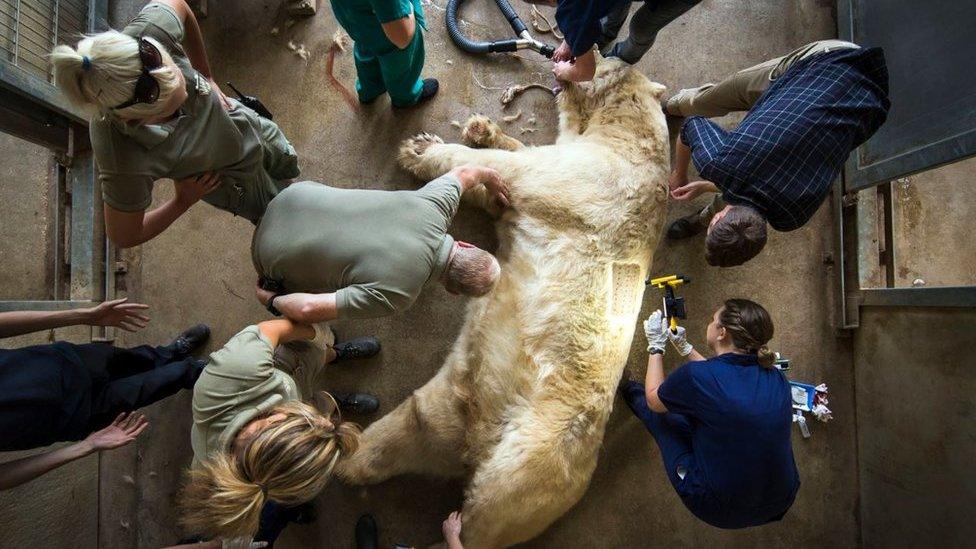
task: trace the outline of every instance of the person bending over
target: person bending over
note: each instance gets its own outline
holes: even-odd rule
[[[650,353],[645,384],[624,378],[619,389],[628,406],[653,436],[659,447],[667,476],[687,508],[702,521],[720,528],[743,528],[780,520],[792,505],[800,484],[791,446],[792,407],[790,387],[784,375],[772,367],[775,357],[766,344],[773,335],[773,323],[767,311],[756,303],[743,299],[730,299],[714,314],[706,332],[706,341],[717,356],[707,360],[688,343],[683,327],[672,335],[660,311],[655,311],[644,323]],[[692,360],[666,376],[663,369],[663,356],[669,338],[680,353]]]
[[[337,461],[353,453],[357,447],[359,430],[355,424],[341,421],[337,402],[325,391],[317,391],[325,365],[337,357],[331,345],[334,336],[327,326],[299,324],[286,319],[276,319],[249,326],[231,338],[224,347],[212,354],[193,392],[191,439],[193,458],[181,496],[181,522],[192,534],[225,539],[246,547],[252,540],[271,545],[289,522],[310,521],[307,504],[327,485]]]
[[[415,191],[352,190],[335,188],[313,182],[294,183],[272,202],[253,236],[252,258],[259,277],[257,297],[271,312],[304,323],[379,317],[398,313],[410,307],[426,285],[439,280],[451,293],[480,296],[490,292],[501,271],[493,255],[446,234],[458,207],[462,192],[482,183],[501,203],[506,204],[508,189],[494,170],[477,167],[459,167]]]
[[[75,48],[62,44],[52,51],[51,60],[58,89],[74,104],[91,112],[90,137],[103,195],[106,231],[111,241],[122,247],[136,246],[159,235],[199,199],[256,223],[270,200],[299,173],[296,152],[276,124],[233,99],[227,98],[214,80],[197,20],[185,0],[158,0],[149,3],[121,32],[111,30],[83,38]],[[149,211],[154,183],[162,178],[175,179],[175,196],[163,205]]]
[[[766,222],[779,231],[791,231],[802,227],[822,204],[851,151],[872,136],[885,121],[889,107],[887,71],[883,51],[833,39],[808,44],[788,54],[738,72],[719,83],[679,91],[664,103],[667,115],[687,117],[676,143],[675,165],[669,184],[672,198],[687,202],[705,192],[720,193],[709,207],[672,223],[667,232],[668,239],[688,238],[706,229],[706,259],[710,265],[728,267],[742,264],[757,255],[767,243]],[[703,117],[721,116],[733,111],[749,111],[740,125],[729,132]],[[691,160],[704,180],[689,182],[687,170]]]
[[[0,451],[26,450],[66,441],[82,441],[76,444],[10,462],[0,464],[0,490],[17,486],[69,462],[92,453],[128,444],[149,425],[143,416],[130,413],[193,386],[203,368],[203,363],[190,355],[209,338],[209,327],[201,324],[188,329],[167,345],[158,347],[144,346],[126,349],[103,343],[75,344],[61,341],[50,344],[0,350]],[[142,314],[148,306],[120,299],[102,303],[92,308],[61,311],[21,311],[0,313],[0,338],[74,325],[113,326],[132,332],[143,328],[150,319]]]
[[[558,80],[580,82],[592,80],[595,74],[596,62],[593,46],[597,45],[604,57],[616,57],[630,64],[636,64],[652,46],[659,31],[675,19],[698,4],[701,0],[642,0],[630,23],[630,33],[627,39],[621,42],[615,41],[630,11],[632,0],[524,0],[529,3],[556,6],[556,20],[565,37],[552,56],[554,74]]]

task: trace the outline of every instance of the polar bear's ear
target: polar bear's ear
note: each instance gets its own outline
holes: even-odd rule
[[[651,94],[653,97],[659,100],[662,98],[666,90],[665,86],[659,83],[655,82],[650,82]]]

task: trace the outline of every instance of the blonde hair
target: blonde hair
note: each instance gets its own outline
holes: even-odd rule
[[[311,405],[296,401],[277,406],[257,419],[283,413],[286,418],[264,428],[235,452],[220,452],[203,463],[201,468],[190,471],[180,498],[181,522],[189,532],[222,538],[253,537],[258,530],[261,511],[266,501],[271,500],[287,506],[295,506],[311,500],[325,487],[338,460],[352,454],[358,446],[360,427],[348,422],[334,425]]]
[[[136,82],[141,74],[143,66],[139,54],[138,40],[115,30],[87,36],[78,43],[77,49],[67,45],[57,45],[49,56],[54,70],[55,84],[71,103],[84,109],[104,114],[133,97]],[[154,104],[139,103],[114,112],[121,116],[133,119],[147,118],[164,114],[163,109],[180,84],[179,68],[175,66],[172,57],[158,41],[149,37],[145,38],[159,50],[163,61],[162,66],[149,72],[159,84],[159,98]]]

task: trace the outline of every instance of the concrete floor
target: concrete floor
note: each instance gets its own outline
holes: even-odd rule
[[[653,440],[619,401],[609,424],[597,471],[583,501],[527,547],[700,547],[809,546],[852,547],[858,544],[858,495],[851,340],[838,337],[833,328],[833,272],[824,259],[833,246],[830,206],[826,204],[804,229],[788,234],[773,233],[764,254],[746,266],[724,270],[706,267],[700,239],[673,245],[663,243],[655,256],[654,274],[683,273],[694,280],[686,290],[691,338],[701,346],[708,317],[729,296],[757,299],[771,311],[778,330],[772,346],[793,360],[795,380],[829,383],[836,422],[812,425],[813,439],[795,438],[794,446],[803,484],[794,508],[780,524],[730,533],[701,524],[687,512],[665,478]],[[325,1],[318,15],[271,36],[277,0],[246,0],[210,3],[210,15],[202,23],[215,76],[263,99],[300,154],[303,177],[336,186],[392,189],[413,187],[410,177],[395,166],[393,151],[401,140],[419,131],[432,131],[451,141],[459,137],[451,123],[479,111],[495,118],[519,110],[537,116],[539,132],[523,135],[529,143],[549,143],[555,138],[556,112],[550,97],[533,90],[504,111],[498,99],[502,90],[513,83],[549,83],[548,64],[536,55],[477,57],[462,54],[448,39],[443,24],[443,0],[424,2],[428,21],[426,74],[441,79],[442,95],[423,109],[393,113],[385,97],[359,115],[352,113],[325,80],[325,53],[336,25]],[[119,281],[120,294],[152,304],[151,327],[122,341],[127,345],[165,342],[186,325],[203,320],[213,326],[212,350],[244,326],[269,317],[251,296],[255,276],[249,259],[250,223],[200,203],[154,241],[124,255],[129,273]],[[822,0],[742,2],[707,0],[660,33],[657,44],[637,68],[673,90],[712,80],[814,40],[835,36],[834,3]],[[100,547],[161,547],[180,538],[174,505],[181,468],[189,464],[189,395],[183,394],[150,408],[153,427],[139,442],[100,459],[98,541]],[[328,387],[337,390],[369,390],[384,402],[376,418],[389,411],[436,372],[451,345],[463,315],[463,301],[436,287],[425,293],[411,310],[397,318],[337,325],[340,338],[374,333],[385,343],[382,356],[362,364],[337,367],[329,374]],[[399,541],[420,546],[440,539],[440,521],[461,503],[460,484],[412,476],[365,489],[332,484],[318,499],[319,519],[314,525],[289,527],[279,547],[352,547],[352,529],[359,514],[373,512],[381,526],[382,548]],[[451,233],[489,249],[495,243],[491,225],[482,213],[462,207]],[[474,2],[461,14],[471,35],[485,37],[491,29],[506,35],[507,26],[491,2]],[[120,27],[143,2],[112,2],[113,26]],[[336,59],[336,76],[351,88],[356,74],[348,53]],[[646,358],[642,340],[636,338],[629,367],[642,375]],[[313,54],[307,63],[286,50],[288,40],[304,44]],[[648,291],[642,316],[658,307],[657,295]],[[170,186],[157,185],[156,203],[170,197]],[[692,210],[687,207],[673,207],[672,218]],[[525,5],[517,2],[515,7],[525,16]]]

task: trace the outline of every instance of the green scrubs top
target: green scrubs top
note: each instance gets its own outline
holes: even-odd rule
[[[405,310],[412,304],[427,283],[439,279],[447,265],[455,240],[446,233],[458,208],[461,192],[460,181],[446,174],[416,191],[394,191],[339,189],[312,182],[297,183],[282,191],[270,205],[255,233],[252,245],[252,259],[259,275],[281,282],[286,292],[336,293],[339,319],[380,317]]]
[[[215,452],[230,450],[233,441],[239,431],[252,420],[279,405],[296,400],[308,401],[314,391],[320,389],[328,348],[334,344],[334,333],[326,325],[313,325],[317,336],[312,340],[297,340],[282,344],[275,348],[257,326],[249,326],[231,338],[224,347],[210,355],[209,361],[193,389],[192,410],[191,445],[194,453],[193,466],[197,466]]]
[[[357,69],[357,91],[361,102],[367,103],[388,92],[394,105],[400,107],[412,105],[419,99],[423,85],[420,76],[423,67],[425,55],[422,32],[426,27],[424,13],[419,0],[332,0],[332,6],[336,19],[354,41],[354,59]],[[407,16],[414,13],[416,28],[413,39],[403,50],[399,49],[386,37],[381,25]]]
[[[229,112],[224,110],[206,78],[193,69],[181,45],[184,35],[184,27],[178,15],[167,5],[150,2],[122,32],[133,37],[145,36],[156,40],[166,48],[186,78],[188,98],[175,118],[159,124],[139,125],[124,122],[112,114],[97,117],[90,122],[90,134],[105,203],[118,210],[128,212],[144,211],[150,205],[152,188],[155,181],[162,178],[181,179],[211,171],[222,174],[222,186],[202,199],[216,207],[256,222],[268,204],[285,184],[279,181],[298,177],[297,154],[277,125],[232,99],[233,109]]]

